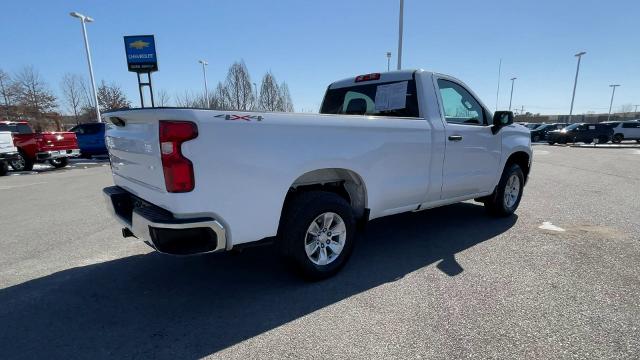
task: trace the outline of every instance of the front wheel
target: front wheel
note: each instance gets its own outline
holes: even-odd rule
[[[496,216],[505,217],[514,213],[520,203],[523,192],[524,184],[524,175],[519,165],[515,164],[511,164],[506,167],[503,173],[499,183],[494,192],[494,194],[490,195],[484,202],[485,207],[489,213]]]
[[[621,143],[624,138],[625,137],[621,134],[615,134],[612,139],[612,142],[615,143]]]
[[[538,135],[534,135],[532,140],[534,141],[532,142],[539,142],[540,140],[540,136]]]
[[[601,144],[606,144],[609,140],[610,139],[606,136],[602,136],[598,137],[598,143]]]
[[[356,229],[355,218],[352,208],[343,198],[333,193],[318,191],[312,191],[298,195],[288,204],[281,223],[279,245],[283,255],[291,261],[304,278],[311,280],[320,280],[331,276],[338,272],[347,261],[353,249]]]
[[[56,158],[58,159],[53,159],[49,160],[49,162],[53,167],[58,168],[62,168],[67,166],[68,164],[68,158]]]

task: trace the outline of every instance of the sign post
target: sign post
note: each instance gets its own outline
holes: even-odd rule
[[[158,70],[157,58],[156,53],[154,35],[135,35],[133,36],[124,36],[125,51],[127,60],[128,70],[137,73],[138,84],[139,88],[141,107],[144,108],[143,86],[148,86],[150,92],[151,106],[155,108],[152,86],[151,73]],[[146,82],[144,82],[140,74],[147,74]]]

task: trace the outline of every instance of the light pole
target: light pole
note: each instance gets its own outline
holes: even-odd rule
[[[403,16],[404,0],[400,0],[399,19],[399,30],[398,45],[397,66],[397,70],[401,70],[402,57],[403,25]]]
[[[638,106],[640,106],[640,105],[635,105],[634,104],[635,108],[634,112],[637,113],[638,111]]]
[[[514,77],[510,79],[512,82],[511,88],[511,92],[509,106],[509,111],[511,111],[512,105],[513,92],[514,88],[514,83],[517,78],[515,77]]]
[[[391,71],[390,70],[390,66],[391,54],[392,56],[391,52],[386,52],[387,62],[387,72]]]
[[[90,17],[84,15],[77,12],[72,12],[69,14],[73,17],[79,18],[81,22],[83,36],[89,70],[90,74],[90,78],[92,86],[94,102],[97,119],[98,122],[102,122],[101,117],[99,106],[97,98],[97,93],[94,76],[91,57],[85,23],[94,21],[94,19]]]
[[[500,57],[499,64],[498,80],[497,85],[496,102],[495,111],[497,111],[498,107],[498,103],[500,87],[501,70],[501,66],[502,60]]]
[[[254,81],[253,83],[255,96],[256,108],[259,106],[257,106],[258,104],[258,94],[257,85]]]
[[[574,85],[572,95],[569,117],[568,123],[572,123],[572,115],[575,95],[577,83],[580,66],[581,58],[586,52],[583,51],[573,55],[578,58],[576,73],[574,81]]]
[[[613,101],[615,93],[616,87],[621,86],[618,84],[610,84],[612,85],[608,85],[612,88],[612,93],[611,97],[609,110],[608,114],[607,121],[609,121],[611,113]]]
[[[208,94],[208,88],[206,72],[206,67],[208,64],[209,63],[205,60],[199,60],[198,62],[202,65],[204,81],[205,95],[206,103],[206,107],[209,108],[210,108],[210,100]]]

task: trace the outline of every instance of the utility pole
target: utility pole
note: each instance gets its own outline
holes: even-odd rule
[[[502,60],[501,57],[499,63],[498,80],[497,85],[496,102],[495,111],[499,110],[498,109],[498,103],[500,87],[501,69]]]
[[[202,65],[204,82],[205,96],[206,105],[207,109],[210,108],[210,101],[208,93],[208,88],[206,72],[206,67],[208,64],[208,62],[204,60],[199,60],[198,62]]]
[[[73,17],[79,18],[81,22],[82,31],[84,39],[84,42],[86,53],[89,70],[93,93],[95,109],[97,118],[97,122],[102,122],[101,115],[98,102],[97,93],[94,76],[90,51],[86,29],[85,23],[94,21],[94,19],[88,16],[86,16],[77,12],[72,12],[69,14]]]
[[[568,123],[572,123],[572,115],[574,103],[576,89],[578,77],[580,67],[581,57],[587,53],[583,51],[573,55],[578,58],[576,73],[574,81],[574,84],[572,96],[570,110]]]
[[[515,77],[514,77],[510,79],[512,82],[511,88],[511,92],[509,106],[509,111],[511,111],[512,107],[512,102],[514,87],[514,83],[517,78]]]
[[[609,110],[607,120],[608,122],[610,119],[610,118],[612,107],[614,97],[616,88],[620,86],[619,84],[610,84],[612,85],[608,85],[612,88],[612,93],[611,98]]]
[[[401,70],[402,57],[402,53],[403,31],[403,16],[404,0],[400,0],[399,19],[399,30],[398,45],[397,66],[397,70]]]
[[[640,106],[640,105],[635,105],[634,104],[635,108],[634,112],[637,113],[638,111],[638,106]]]
[[[390,70],[390,62],[392,53],[390,52],[386,52],[387,62],[387,72],[391,71]]]

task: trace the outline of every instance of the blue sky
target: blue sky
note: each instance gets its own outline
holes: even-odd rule
[[[326,87],[331,81],[363,73],[386,70],[386,51],[392,51],[394,65],[397,46],[397,0],[249,1],[167,1],[82,1],[48,0],[26,1],[4,0],[0,6],[0,33],[2,37],[0,68],[10,72],[18,71],[25,65],[33,65],[57,93],[64,72],[87,74],[79,21],[67,15],[71,11],[77,11],[96,18],[88,27],[97,79],[120,84],[134,104],[139,104],[135,74],[127,72],[122,35],[155,34],[160,71],[153,75],[154,90],[164,89],[173,97],[186,91],[202,92],[202,74],[197,59],[204,58],[209,61],[209,84],[223,80],[230,63],[243,58],[251,73],[253,81],[259,83],[263,74],[270,69],[278,80],[288,82],[296,110],[317,110]],[[576,64],[573,54],[582,50],[588,51],[582,62],[574,113],[607,112],[611,92],[608,84],[619,82],[613,110],[624,104],[640,104],[640,26],[640,0],[595,1],[553,0],[529,0],[439,1],[405,0],[405,36],[403,58],[403,68],[423,68],[456,76],[473,88],[492,110],[495,105],[498,60],[503,59],[500,108],[508,107],[511,77],[517,76],[513,104],[535,113],[568,113]]]

